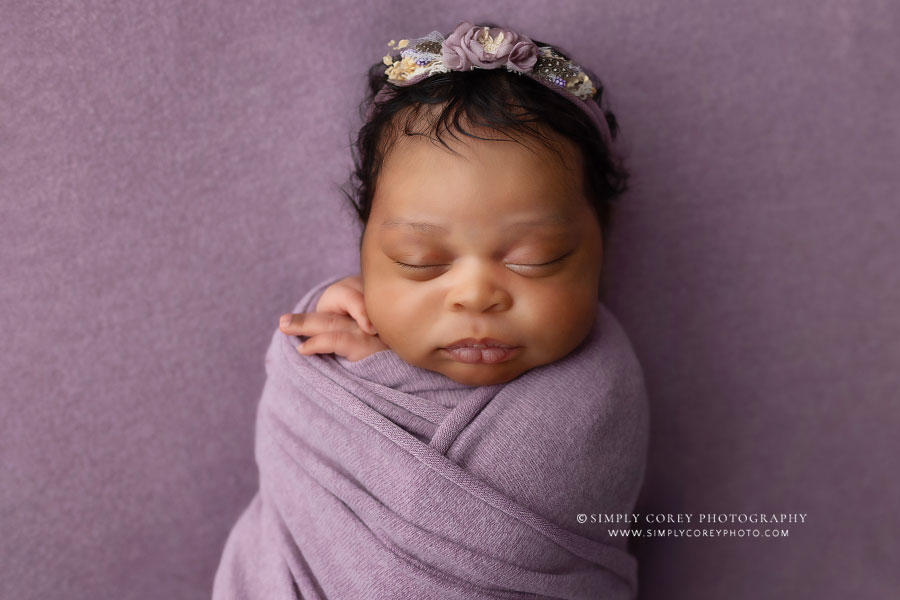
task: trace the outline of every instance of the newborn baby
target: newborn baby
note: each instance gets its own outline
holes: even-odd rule
[[[446,40],[437,31],[417,40],[401,40],[402,58],[387,58],[370,72],[369,112],[357,140],[357,186],[352,200],[362,225],[359,275],[319,283],[284,318],[266,354],[267,377],[257,414],[256,453],[261,487],[230,534],[215,580],[214,598],[586,598],[633,599],[637,592],[637,563],[627,549],[628,538],[588,522],[587,514],[631,512],[644,475],[649,419],[642,373],[624,330],[599,301],[600,276],[612,200],[623,191],[627,176],[609,147],[616,133],[615,118],[600,108],[600,95],[582,69],[553,49],[513,31],[462,22]]]

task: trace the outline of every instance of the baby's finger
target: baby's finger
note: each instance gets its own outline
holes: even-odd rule
[[[316,310],[322,312],[331,312],[350,315],[358,324],[361,329],[372,335],[377,333],[368,318],[363,295],[358,289],[344,285],[335,285],[325,290],[316,306]]]
[[[312,313],[300,313],[283,315],[278,328],[287,335],[310,336],[317,335],[331,331],[350,331],[359,330],[359,326],[355,320],[346,315],[327,312],[316,312]]]
[[[298,351],[303,355],[332,353],[343,356],[352,361],[356,361],[372,353],[374,348],[363,339],[371,336],[365,336],[360,332],[335,331],[320,334],[309,338],[298,347]]]
[[[363,294],[363,289],[362,280],[360,275],[354,275],[346,277],[338,282],[342,285],[349,286]]]

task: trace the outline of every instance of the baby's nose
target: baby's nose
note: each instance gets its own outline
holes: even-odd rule
[[[461,265],[447,297],[447,302],[450,309],[456,311],[466,310],[476,312],[501,311],[510,309],[512,302],[512,296],[505,287],[492,272],[491,267],[475,264]]]

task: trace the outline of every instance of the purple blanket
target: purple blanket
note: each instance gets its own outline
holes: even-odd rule
[[[608,535],[606,524],[578,523],[578,514],[631,512],[643,479],[648,438],[648,411],[642,372],[625,333],[613,315],[598,302],[598,319],[588,338],[563,360],[530,370],[504,385],[470,387],[439,374],[407,364],[389,349],[355,362],[333,355],[302,356],[295,350],[299,339],[276,330],[266,356],[267,378],[259,405],[256,434],[256,459],[260,475],[260,488],[229,535],[215,579],[213,598],[265,599],[300,598],[320,599],[393,598],[423,599],[540,598],[627,599],[636,596],[636,561],[627,551],[627,538]],[[339,277],[316,285],[292,312],[312,312],[323,290]]]

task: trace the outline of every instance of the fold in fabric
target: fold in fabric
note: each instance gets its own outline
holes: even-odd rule
[[[614,316],[599,302],[596,324],[585,341],[560,361],[529,370],[506,384],[467,387],[443,375],[408,364],[387,349],[355,362],[333,355],[302,356],[295,350],[299,338],[276,331],[266,354],[267,377],[258,408],[255,451],[260,488],[229,534],[214,581],[213,598],[406,599],[635,598],[637,562],[627,550],[627,538],[608,534],[606,525],[578,522],[578,514],[631,513],[644,475],[648,436],[648,409],[642,371],[627,337]],[[313,288],[295,307],[294,313],[312,312],[324,288],[341,278],[332,278]]]

